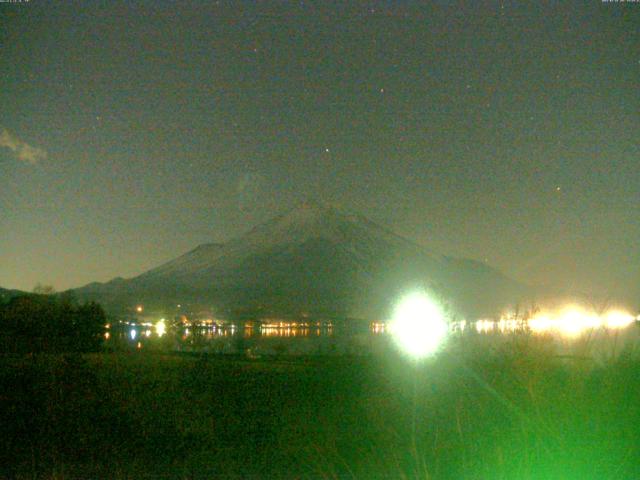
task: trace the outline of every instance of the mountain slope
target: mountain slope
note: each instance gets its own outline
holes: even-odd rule
[[[138,301],[174,303],[191,301],[215,305],[216,310],[230,316],[246,315],[252,316],[313,314],[321,316],[343,316],[369,318],[383,318],[388,315],[395,300],[408,289],[426,287],[440,294],[459,315],[485,315],[497,312],[526,293],[526,289],[479,262],[455,259],[436,254],[401,237],[360,216],[347,215],[336,209],[316,204],[307,203],[254,228],[246,234],[225,244],[205,244],[163,265],[128,280],[117,279],[105,284],[92,284],[75,291],[79,296],[114,304]]]

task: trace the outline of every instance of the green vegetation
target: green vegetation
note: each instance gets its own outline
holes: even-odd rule
[[[0,367],[0,418],[4,431],[0,443],[2,477],[43,478],[378,478],[489,479],[640,479],[640,359],[627,351],[601,364],[583,357],[559,358],[545,338],[514,334],[511,341],[492,347],[477,344],[469,338],[433,359],[416,366],[390,352],[370,357],[317,357],[257,360],[219,356],[170,355],[147,352],[71,355],[4,355]]]
[[[4,302],[0,301],[0,351],[17,353],[52,352],[86,352],[99,351],[102,344],[106,316],[101,306],[95,303],[79,304],[69,295],[36,294],[16,295]]]

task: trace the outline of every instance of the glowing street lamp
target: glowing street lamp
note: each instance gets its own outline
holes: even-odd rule
[[[423,293],[414,293],[406,296],[401,300],[395,310],[390,325],[390,332],[401,350],[417,360],[433,354],[444,341],[448,332],[448,326],[445,315],[440,305]]]
[[[417,407],[419,395],[418,388],[419,376],[419,360],[435,353],[445,339],[449,329],[442,307],[427,295],[420,292],[415,292],[402,298],[396,307],[389,326],[389,331],[400,349],[415,360],[415,370],[414,374],[411,431],[411,439],[414,451],[418,452],[418,434]]]

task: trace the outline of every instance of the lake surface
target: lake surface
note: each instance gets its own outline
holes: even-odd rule
[[[281,322],[276,326],[255,325],[251,326],[225,325],[221,326],[178,327],[168,328],[159,332],[155,325],[120,325],[112,327],[106,334],[106,345],[121,348],[146,349],[226,354],[245,354],[249,356],[272,355],[298,355],[365,354],[381,348],[388,343],[389,338],[383,334],[384,328],[383,324],[372,324],[360,322],[347,325],[323,324],[302,326],[294,322]]]
[[[146,350],[224,354],[242,354],[251,357],[274,355],[364,355],[383,351],[393,345],[393,337],[387,324],[379,322],[345,321],[341,323],[314,324],[291,322],[279,322],[275,324],[225,325],[216,325],[192,327],[173,327],[155,324],[117,324],[110,327],[105,334],[107,348],[135,350]],[[640,354],[640,328],[637,321],[611,327],[601,325],[596,327],[587,325],[581,329],[572,324],[561,325],[557,328],[543,328],[535,322],[479,320],[475,322],[457,322],[450,324],[449,342],[471,342],[495,345],[509,341],[519,335],[529,335],[545,338],[556,347],[558,353],[567,355],[588,351],[591,356],[608,357],[633,349]]]

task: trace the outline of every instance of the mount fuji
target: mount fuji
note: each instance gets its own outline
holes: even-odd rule
[[[162,306],[191,302],[214,306],[215,311],[227,317],[311,316],[374,319],[387,318],[398,297],[412,289],[425,288],[441,298],[456,315],[467,317],[499,314],[506,308],[526,299],[531,289],[508,278],[496,270],[480,262],[439,255],[388,230],[361,216],[347,214],[335,208],[315,203],[307,202],[287,213],[279,216],[224,244],[203,244],[175,259],[130,279],[118,278],[106,283],[93,283],[75,290],[77,297],[101,302],[110,310],[141,302]]]

